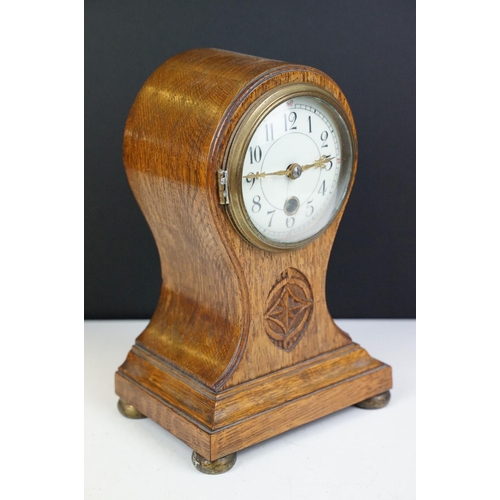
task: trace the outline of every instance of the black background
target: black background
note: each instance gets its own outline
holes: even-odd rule
[[[415,2],[402,0],[290,1],[109,0],[87,1],[85,7],[85,318],[149,318],[155,307],[161,283],[159,259],[153,238],[128,186],[121,157],[122,134],[126,118],[137,93],[149,75],[169,57],[191,48],[212,47],[316,67],[331,76],[345,93],[353,112],[359,138],[359,163],[356,181],[333,248],[327,278],[327,298],[331,314],[337,318],[415,318]]]

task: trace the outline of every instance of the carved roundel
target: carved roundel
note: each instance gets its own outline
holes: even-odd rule
[[[287,268],[268,294],[265,317],[265,331],[273,343],[283,350],[290,351],[296,346],[306,329],[313,309],[313,297],[311,287],[306,277],[299,271],[293,268]]]

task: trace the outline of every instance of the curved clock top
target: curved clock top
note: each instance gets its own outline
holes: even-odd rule
[[[259,248],[274,251],[298,248],[321,234],[343,209],[355,174],[357,153],[356,134],[349,106],[338,86],[325,74],[313,68],[212,49],[199,49],[180,54],[167,61],[152,74],[137,97],[126,127],[124,157],[127,167],[144,171],[180,182],[215,189],[215,196],[225,189],[228,218],[242,237]],[[175,164],[187,152],[190,158],[190,169]],[[314,168],[306,168],[324,157],[333,159]],[[288,170],[288,175],[279,178],[271,173]],[[134,134],[133,125],[137,123],[139,133]],[[228,179],[221,178],[220,169]],[[259,174],[258,179],[247,176]]]

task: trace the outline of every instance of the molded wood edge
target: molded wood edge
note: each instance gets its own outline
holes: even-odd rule
[[[387,366],[370,356],[356,343],[344,347],[259,378],[219,392],[214,391],[173,367],[162,362],[145,351],[135,346],[117,373],[158,400],[162,404],[174,408],[192,422],[210,432],[230,426],[244,419],[249,418],[316,392],[356,378]],[[147,408],[138,407],[139,411],[148,416]],[[121,396],[117,386],[117,395]]]
[[[361,374],[303,396],[216,430],[211,430],[177,409],[119,372],[116,373],[116,391],[121,399],[133,405],[141,412],[183,441],[194,450],[211,461],[247,447],[357,403],[363,400],[386,391],[392,388],[392,368],[381,363],[379,366]]]

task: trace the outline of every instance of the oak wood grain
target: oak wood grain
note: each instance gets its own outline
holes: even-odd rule
[[[121,398],[128,402],[183,441],[207,459],[214,460],[331,413],[386,391],[392,384],[391,367],[371,358],[359,345],[354,344],[299,365],[274,373],[225,391],[210,394],[203,388],[180,381],[172,371],[165,371],[161,385],[131,373],[127,367],[116,374],[116,389]],[[157,373],[151,369],[152,378],[156,379]],[[136,363],[133,358],[130,361],[133,367]],[[142,375],[147,378],[147,369]]]
[[[213,49],[199,49],[180,54],[162,64],[143,85],[132,107],[125,127],[123,153],[129,184],[156,240],[162,268],[162,288],[155,313],[116,375],[116,393],[189,444],[198,454],[213,459],[278,433],[374,395],[373,390],[385,391],[391,387],[390,367],[374,360],[333,322],[326,303],[325,278],[331,249],[348,197],[331,226],[309,245],[293,251],[269,252],[251,245],[235,231],[225,207],[219,204],[217,172],[223,165],[237,125],[254,101],[283,85],[302,81],[324,88],[340,102],[357,141],[351,110],[341,90],[332,79],[317,69]],[[304,296],[311,304],[295,342],[283,343],[268,326],[269,303],[284,276],[300,277]],[[257,429],[267,417],[273,419],[273,433]],[[238,440],[228,429],[233,426],[243,433]],[[313,396],[325,390],[325,397]],[[352,169],[356,172],[357,152]],[[306,410],[305,397],[312,406]]]

